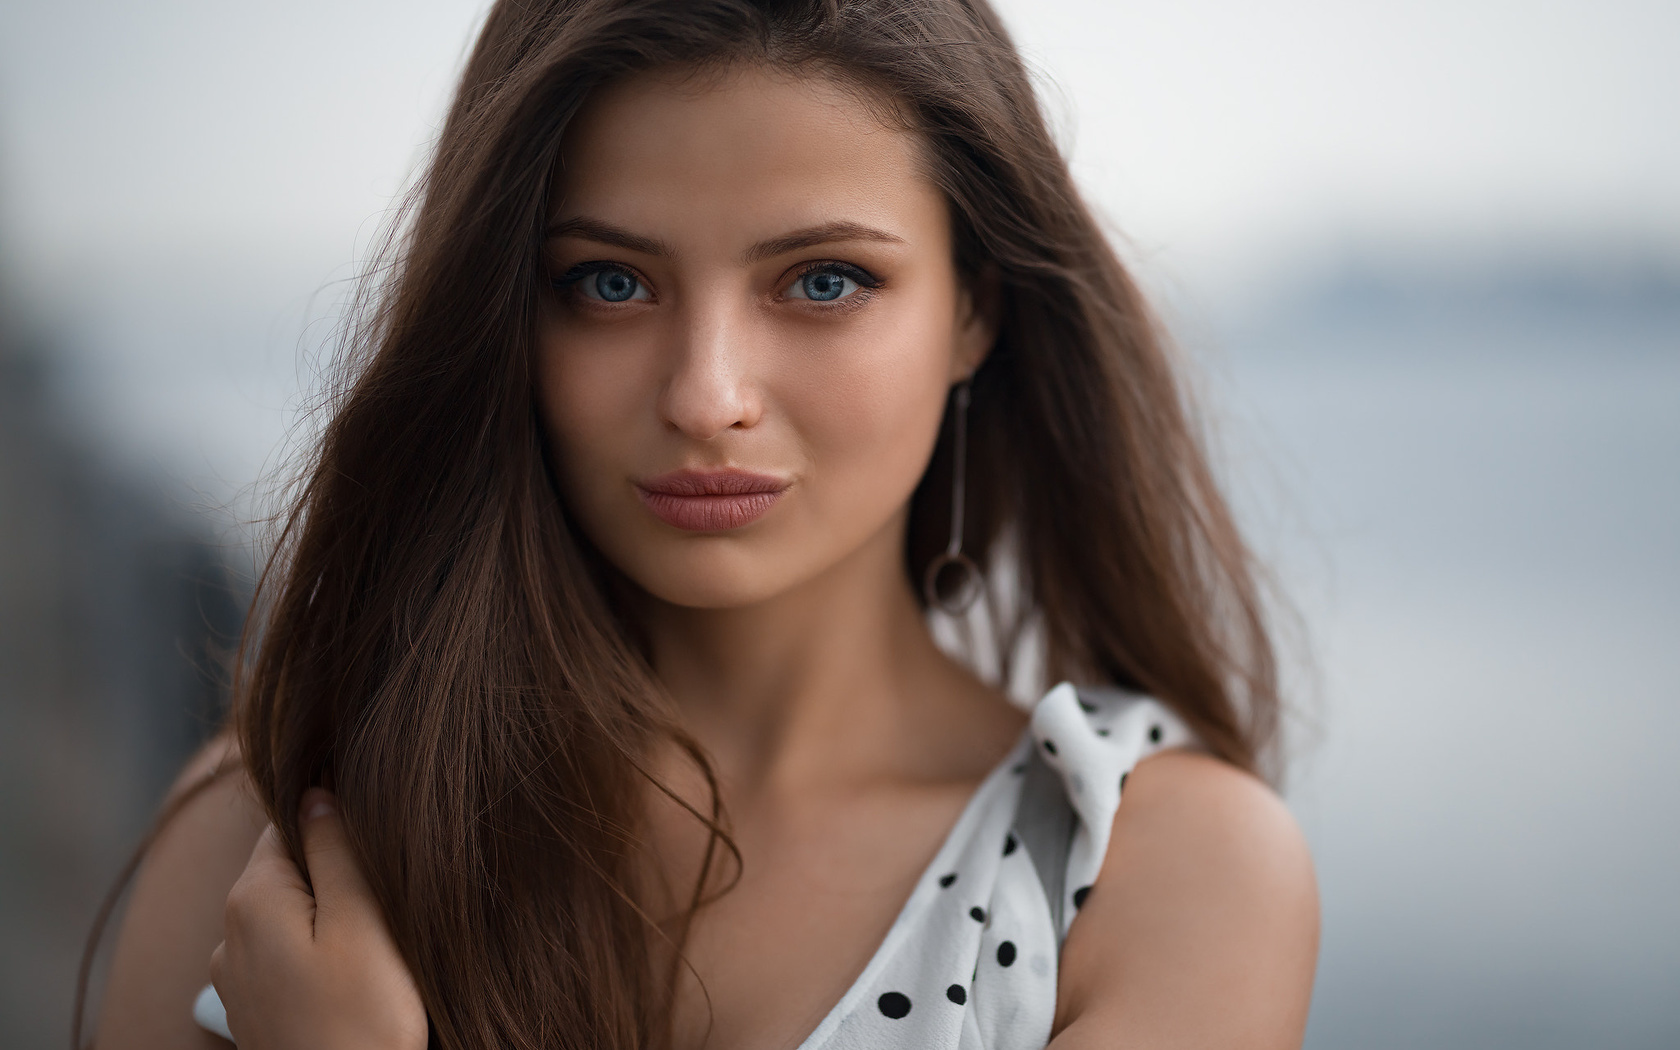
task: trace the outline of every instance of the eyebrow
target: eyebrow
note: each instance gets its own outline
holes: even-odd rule
[[[575,217],[551,225],[546,232],[546,238],[576,237],[648,255],[659,256],[670,256],[675,253],[671,247],[658,239],[642,236],[608,222],[587,217]]]
[[[791,252],[827,243],[843,241],[864,241],[893,244],[905,244],[904,239],[889,232],[855,222],[842,220],[813,226],[758,243],[744,252],[744,260],[749,263],[758,262]]]
[[[794,251],[840,241],[864,241],[892,244],[905,244],[904,238],[883,230],[846,219],[809,227],[757,243],[743,254],[744,262],[755,263]],[[640,235],[611,223],[588,217],[573,217],[550,226],[546,232],[547,238],[575,237],[656,257],[669,257],[676,254],[671,246],[657,239]]]

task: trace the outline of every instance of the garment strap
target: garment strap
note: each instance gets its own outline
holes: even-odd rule
[[[1046,764],[1036,749],[1028,760],[1015,820],[1015,833],[1030,857],[1050,907],[1053,929],[1057,931],[1058,947],[1064,935],[1063,917],[1067,866],[1078,818],[1067,798],[1066,789],[1057,773]]]

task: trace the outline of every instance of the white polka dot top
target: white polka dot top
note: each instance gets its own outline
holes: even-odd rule
[[[973,796],[859,979],[801,1046],[799,1050],[1043,1050],[1049,1040],[1055,1005],[1059,946],[1097,877],[1129,771],[1142,759],[1159,750],[1193,743],[1192,734],[1172,712],[1152,699],[1108,689],[1077,689],[1063,682],[1036,704],[1028,732]]]
[[[1023,737],[976,791],[859,978],[798,1049],[804,1050],[1043,1050],[1049,1040],[1055,1005],[1059,947],[1099,871],[1128,774],[1140,760],[1162,749],[1191,744],[1194,738],[1179,718],[1153,699],[1109,689],[1076,688],[1063,682],[1038,701]],[[220,1001],[208,986],[195,1004],[194,1017],[206,1028],[229,1038]]]

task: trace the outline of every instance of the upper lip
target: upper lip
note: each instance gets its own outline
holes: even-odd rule
[[[672,496],[709,496],[742,495],[780,492],[788,486],[788,481],[775,476],[734,469],[705,470],[680,469],[639,481],[637,486],[650,493]]]

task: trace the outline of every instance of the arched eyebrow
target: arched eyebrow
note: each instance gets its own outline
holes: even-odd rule
[[[546,232],[546,238],[575,237],[647,255],[669,257],[675,253],[671,247],[658,239],[642,236],[608,222],[587,217],[574,217],[551,225]]]
[[[905,244],[903,238],[884,230],[847,220],[839,220],[798,230],[754,244],[743,255],[743,260],[750,264],[821,244],[844,241],[864,241],[892,244]],[[564,220],[549,227],[545,234],[549,239],[571,236],[655,257],[669,257],[675,254],[674,249],[663,241],[638,234],[603,220],[582,216]]]
[[[863,241],[904,245],[904,239],[887,231],[855,222],[842,220],[813,226],[761,242],[748,249],[742,258],[750,264],[795,251],[827,243],[845,241]]]

